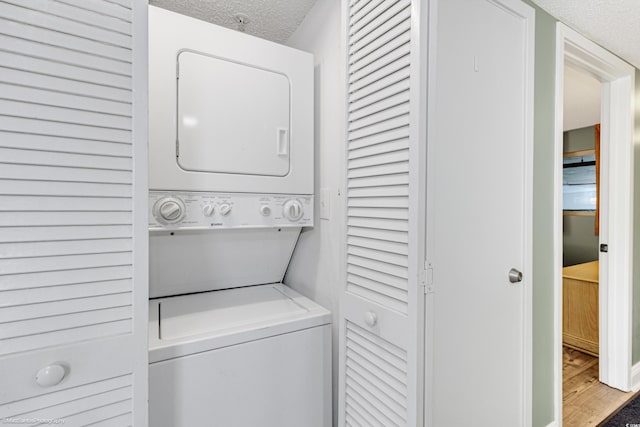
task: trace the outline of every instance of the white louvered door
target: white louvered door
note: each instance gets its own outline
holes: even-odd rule
[[[420,52],[425,45],[421,38],[420,26],[426,5],[414,0],[352,0],[344,5],[347,59],[347,105],[346,280],[341,294],[339,416],[340,426],[417,426],[422,424],[424,292],[420,279],[424,264],[424,170],[426,142],[424,137],[426,113],[423,106],[426,56]]]
[[[145,426],[147,422],[147,261],[146,208],[147,198],[146,111],[147,1],[137,0],[0,0],[0,418],[6,424],[62,424],[66,426]],[[41,386],[36,381],[36,374],[42,367],[61,365],[66,373],[59,385]]]

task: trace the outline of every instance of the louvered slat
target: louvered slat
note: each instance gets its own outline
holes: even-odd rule
[[[383,197],[404,196],[408,196],[409,192],[408,185],[388,185],[386,186],[373,187],[365,188],[353,188],[348,191],[348,197],[354,198],[361,197]]]
[[[12,322],[74,313],[81,311],[94,311],[116,307],[121,307],[131,304],[131,292],[121,292],[123,293],[88,297],[80,300],[70,299],[59,301],[50,301],[45,304],[24,305],[7,307],[0,308],[0,323]],[[38,339],[47,339],[47,335],[42,335]],[[81,301],[81,305],[77,304]]]
[[[14,211],[33,211],[37,212],[76,211],[131,211],[132,207],[132,202],[130,198],[121,198],[75,197],[38,197],[18,196],[14,195],[10,196],[0,196],[0,212],[5,211],[10,207]],[[25,238],[31,240],[28,234]],[[3,234],[1,230],[0,236]],[[2,236],[0,239],[2,243]]]
[[[349,20],[349,25],[352,26],[355,24],[372,10],[378,6],[386,0],[373,0],[367,1],[360,2],[360,8],[352,7]]]
[[[102,381],[26,400],[20,403],[17,409],[24,408],[25,412],[11,416],[15,418],[53,420],[45,424],[56,425],[55,420],[64,420],[64,425],[81,426],[93,425],[106,422],[113,418],[128,419],[122,416],[132,412],[131,401],[132,392],[131,377],[127,376],[113,380]],[[101,424],[105,425],[131,425],[129,424]],[[65,399],[68,395],[71,399]]]
[[[405,102],[399,102],[398,104],[389,106],[390,107],[379,106],[379,110],[361,117],[353,117],[350,122],[348,128],[350,132],[378,123],[400,116],[408,114],[409,110]]]
[[[130,49],[116,46],[85,38],[76,37],[70,34],[60,32],[56,30],[30,24],[26,22],[21,22],[0,18],[0,26],[2,34],[19,37],[26,40],[37,41],[41,41],[46,40],[48,45],[53,46],[101,57],[111,58],[126,63],[131,63],[130,54]],[[6,10],[11,10],[11,6],[4,6]]]
[[[406,0],[386,0],[379,4],[372,0],[366,8],[367,10],[365,14],[361,15],[361,19],[351,20],[349,33],[351,43],[355,42],[373,31],[376,27],[376,23],[387,21],[406,7],[409,2]]]
[[[348,159],[351,161],[362,158],[396,152],[394,155],[403,156],[403,160],[408,154],[408,150],[409,146],[407,138],[401,138],[370,145],[359,146],[357,147],[353,143],[349,152]]]
[[[119,88],[111,86],[104,86],[97,83],[68,79],[61,76],[54,76],[43,74],[35,70],[15,70],[0,62],[0,70],[3,82],[20,86],[26,86],[48,90],[61,92],[83,96],[89,98],[95,98],[109,100],[126,103],[131,103],[131,90]],[[83,105],[79,103],[79,108]]]
[[[403,293],[378,282],[372,281],[365,280],[367,279],[350,277],[348,280],[346,288],[347,292],[372,301],[378,303],[385,303],[390,310],[394,310],[401,313],[406,307],[407,302],[402,295]],[[364,281],[367,283],[360,283]]]
[[[91,112],[100,112],[104,114],[127,117],[131,116],[131,104],[125,103],[86,97],[81,97],[77,95],[51,90],[18,86],[5,84],[0,82],[0,92],[4,99],[26,102],[32,104],[37,104],[51,106],[66,107],[75,110]]]
[[[85,3],[85,7],[78,7],[58,1],[53,2],[46,0],[31,0],[26,3],[20,0],[3,0],[3,2],[10,3],[32,10],[44,13],[67,20],[83,23],[86,27],[90,25],[94,27],[103,29],[112,33],[107,36],[108,40],[116,38],[120,35],[126,38],[131,38],[131,29],[130,18],[128,21],[118,18],[111,17],[91,9],[91,5]]]
[[[357,110],[351,110],[350,118],[355,121],[363,118],[389,109],[403,104],[406,99],[406,95],[404,91],[392,95],[388,97],[384,98],[380,98],[380,102],[376,102],[363,107]]]
[[[132,225],[68,225],[63,227],[55,226],[13,227],[14,228],[6,227],[0,228],[0,242],[4,243],[11,242],[24,242],[33,241],[37,242],[56,241],[62,241],[84,239],[126,238],[132,235]],[[94,209],[100,210],[100,206],[95,206]],[[40,198],[34,198],[36,204]],[[21,209],[27,211],[30,209]],[[87,209],[79,209],[85,211]]]
[[[405,279],[407,278],[406,267],[395,265],[389,262],[358,255],[349,254],[347,258],[349,263],[353,265],[362,267],[370,270]]]
[[[0,2],[0,121],[0,356],[130,333],[132,329],[133,204],[132,199],[133,170],[132,149],[132,9],[129,1],[81,0],[8,0]],[[59,402],[60,415],[76,415],[77,425],[99,422],[131,412],[131,408],[105,411],[103,416],[88,416],[97,408],[125,402],[125,406],[130,404],[130,392],[115,399],[107,399],[93,407],[89,397],[78,411],[64,409],[77,404]],[[29,411],[34,417],[41,412]]]
[[[0,306],[4,306],[34,304],[50,301],[56,301],[122,293],[131,290],[131,279],[121,279],[123,280],[101,281],[89,283],[80,283],[56,286],[41,287],[25,289],[20,289],[8,291],[2,291]]]
[[[32,289],[37,291],[50,286],[54,287],[67,285],[71,286],[79,284],[88,284],[113,281],[130,280],[132,272],[130,265],[123,265],[89,269],[81,269],[68,271],[28,273],[17,277],[13,276],[0,276],[0,291],[6,291],[18,289],[25,289],[24,297],[28,298]]]
[[[380,423],[384,426],[405,426],[407,421],[407,408],[406,377],[407,373],[406,352],[390,343],[348,321],[346,327],[346,402],[356,410],[354,416],[366,422]]]
[[[347,273],[366,278],[375,282],[384,284],[384,285],[406,291],[407,287],[407,279],[373,269],[361,266],[357,264],[353,264],[348,267]],[[398,298],[396,298],[402,301],[406,301],[406,295]]]
[[[4,324],[0,331],[0,343],[6,345],[10,345],[18,339],[35,335],[65,330],[75,328],[83,328],[87,326],[103,324],[110,322],[114,322],[118,320],[131,318],[131,306],[115,307],[102,310],[96,310],[89,312],[70,313],[56,316],[25,320],[19,324],[13,323]]]
[[[376,154],[376,150],[386,148],[383,146],[373,148],[372,146],[396,141],[408,138],[409,134],[409,126],[404,126],[399,128],[394,128],[387,130],[365,137],[349,141],[349,151],[358,154],[362,152],[363,150],[355,152],[355,150],[366,147],[370,147],[367,155]],[[404,141],[404,147],[408,148],[408,141]],[[399,149],[402,147],[397,147],[394,149]],[[355,154],[352,157],[357,155]]]
[[[131,77],[97,70],[76,65],[63,63],[58,61],[40,58],[35,56],[31,56],[25,53],[15,53],[4,51],[0,53],[0,63],[7,64],[11,64],[11,68],[27,71],[36,69],[38,73],[58,76],[66,79],[95,84],[121,89],[131,89]]]
[[[404,243],[391,242],[383,240],[379,240],[366,237],[361,237],[350,235],[347,240],[347,244],[351,246],[357,246],[359,247],[375,249],[400,255],[408,255],[408,245]]]
[[[101,253],[122,252],[132,250],[131,240],[128,237],[123,239],[77,240],[46,242],[23,242],[0,244],[0,257],[4,259],[19,258],[26,258],[75,254]]]
[[[353,226],[348,228],[348,236],[356,236],[384,241],[394,242],[408,244],[408,234],[405,232],[392,230],[363,228]]]
[[[89,10],[95,13],[98,13],[109,17],[116,18],[129,23],[131,22],[131,12],[129,8],[122,7],[122,5],[102,0],[56,0],[60,2]]]
[[[29,150],[27,158],[38,154],[34,152],[43,152],[47,154],[47,157],[57,155],[57,153],[66,153],[62,156],[63,162],[69,162],[66,158],[66,154],[75,154],[80,155],[74,160],[79,161],[88,158],[84,156],[97,155],[104,163],[99,162],[96,164],[109,164],[114,161],[121,162],[132,163],[131,156],[131,144],[126,143],[113,143],[101,141],[95,141],[72,138],[57,137],[46,135],[22,134],[0,130],[0,147]],[[75,161],[74,165],[79,165]]]
[[[58,392],[42,394],[38,396],[12,403],[12,409],[14,413],[23,416],[34,412],[42,408],[50,408],[68,401],[75,401],[84,398],[88,396],[97,395],[111,391],[130,387],[132,379],[130,375],[126,375],[98,382],[65,389]],[[0,416],[6,416],[5,413],[0,412]]]
[[[393,162],[351,169],[348,174],[348,178],[358,178],[388,175],[395,175],[408,172],[409,168],[409,160],[401,162]]]
[[[409,2],[405,2],[405,8],[400,12],[386,21],[380,17],[371,22],[371,27],[372,31],[350,40],[349,54],[351,55],[361,50],[365,49],[373,44],[377,45],[394,38],[406,30],[406,25],[411,25],[405,21],[410,20],[410,12]]]
[[[47,13],[47,5],[54,3],[46,0],[34,0],[27,3],[20,0],[13,0],[0,2],[0,16],[8,18],[21,23],[48,29],[82,39],[92,40],[101,43],[108,41],[108,44],[131,50],[131,36],[126,34],[122,34],[85,23],[76,21],[63,16]],[[47,42],[47,38],[41,39],[43,43]]]
[[[0,34],[0,45],[5,46],[10,46],[11,52],[20,55],[25,55],[36,58],[56,62],[60,62],[91,70],[99,70],[121,76],[131,76],[131,63],[115,59],[107,58],[88,53],[80,52],[63,47],[54,46],[36,41],[26,40],[20,36],[11,36]]]

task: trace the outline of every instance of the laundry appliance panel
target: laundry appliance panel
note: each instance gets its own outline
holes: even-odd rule
[[[313,194],[313,58],[311,54],[155,7],[149,6],[149,110],[150,178],[149,185],[152,190],[170,190],[302,194]]]
[[[331,425],[331,331],[330,312],[281,284],[273,284],[152,300],[149,308],[150,370],[150,424],[154,427],[218,426],[223,427],[327,427]]]

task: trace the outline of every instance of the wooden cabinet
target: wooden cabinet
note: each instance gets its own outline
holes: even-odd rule
[[[599,261],[594,261],[588,263],[580,264],[563,268],[563,345],[598,357],[599,343],[599,311],[598,300],[599,288],[598,284],[599,278]]]

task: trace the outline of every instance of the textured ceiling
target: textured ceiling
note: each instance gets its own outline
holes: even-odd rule
[[[575,129],[591,126],[600,122],[601,90],[601,83],[592,76],[584,72],[579,71],[571,67],[565,66],[564,91],[564,108],[563,127],[565,131]]]
[[[245,26],[246,33],[280,43],[284,43],[300,24],[316,0],[150,0],[149,3],[172,11],[233,29],[238,29],[238,24],[234,17],[238,14],[246,15],[249,21]]]
[[[640,69],[640,0],[534,0],[532,1],[555,17],[593,41],[608,49],[636,67]]]

